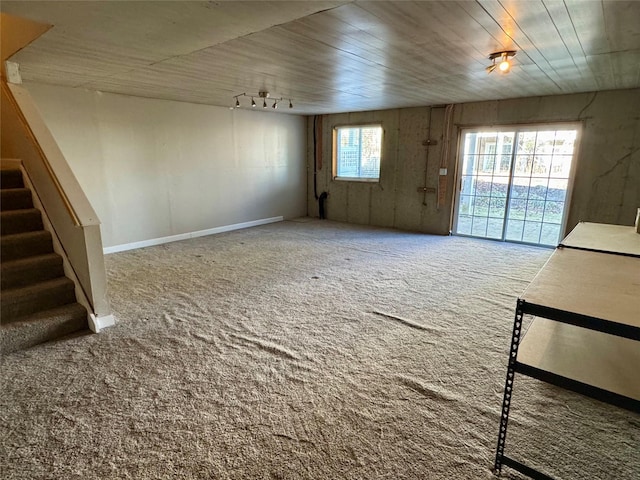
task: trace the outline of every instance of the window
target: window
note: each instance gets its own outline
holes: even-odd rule
[[[380,174],[380,162],[382,146],[382,127],[378,125],[338,127],[334,128],[334,178],[340,180],[365,181],[378,181]]]

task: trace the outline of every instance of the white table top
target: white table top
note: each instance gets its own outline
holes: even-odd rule
[[[640,257],[640,234],[636,233],[635,228],[630,226],[615,225],[596,223],[580,222],[559,244],[566,247],[578,248],[613,253],[631,255]]]
[[[609,321],[640,328],[640,258],[565,248],[555,250],[547,262],[523,293],[520,298],[526,302]]]
[[[518,353],[518,362],[574,380],[640,401],[640,342],[542,318],[535,318],[521,341]]]

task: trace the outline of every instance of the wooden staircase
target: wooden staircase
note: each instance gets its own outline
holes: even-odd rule
[[[82,330],[87,329],[87,310],[76,301],[74,283],[64,275],[62,257],[54,252],[51,234],[44,229],[40,211],[33,206],[31,191],[24,186],[22,173],[19,169],[1,168],[0,176],[0,355],[20,350]]]

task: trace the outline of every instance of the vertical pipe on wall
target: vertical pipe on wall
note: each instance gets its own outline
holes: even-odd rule
[[[325,202],[328,195],[327,192],[322,192],[319,197],[319,218],[321,219],[325,219],[326,217]]]
[[[314,166],[314,197],[319,203],[319,218],[322,219],[326,218],[326,210],[325,203],[329,193],[325,191],[318,195],[317,188],[317,171],[322,169],[323,162],[322,161],[323,157],[322,142],[323,138],[322,131],[322,117],[317,115],[314,118],[313,130]],[[320,122],[317,121],[320,117]]]
[[[318,201],[317,186],[317,181],[318,159],[318,153],[317,130],[317,120],[319,116],[315,115],[313,125],[313,144],[314,154],[313,158],[314,168],[313,176],[314,184],[314,198]]]
[[[442,155],[440,164],[437,197],[437,207],[439,210],[446,201],[446,196],[447,180],[449,157],[451,131],[454,108],[454,104],[450,104],[446,106],[443,130],[443,140]]]
[[[429,107],[428,123],[427,130],[427,138],[423,145],[425,145],[426,152],[425,157],[425,161],[424,180],[423,184],[425,188],[424,189],[422,205],[427,207],[427,201],[426,203],[427,195],[427,186],[429,166],[429,156],[431,141],[432,112],[433,107]]]

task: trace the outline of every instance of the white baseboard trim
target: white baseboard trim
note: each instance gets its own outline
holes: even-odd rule
[[[181,234],[152,239],[109,247],[103,249],[105,255],[124,251],[163,244],[178,241],[231,231],[272,223],[284,221],[284,217],[278,216],[246,222],[229,225],[203,230]]]
[[[91,331],[95,333],[99,333],[102,329],[116,325],[116,320],[113,314],[98,317],[94,314],[89,314],[89,327]]]

